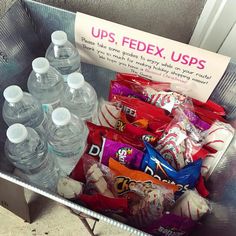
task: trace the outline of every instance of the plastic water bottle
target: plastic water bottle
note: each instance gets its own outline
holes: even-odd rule
[[[48,152],[47,142],[41,137],[38,134],[34,129],[27,127],[21,124],[17,123],[10,126],[7,130],[7,140],[5,144],[5,152],[11,163],[23,173],[24,178],[30,182],[39,186],[47,188],[54,191],[56,187],[59,176],[59,172],[55,165],[54,159],[51,153]]]
[[[98,102],[97,95],[94,89],[90,84],[85,81],[83,75],[80,73],[76,72],[71,74],[68,77],[67,84],[64,95],[61,102],[63,106],[67,108],[74,114],[79,117],[83,120],[87,120],[91,121],[95,123],[97,122],[97,110]]]
[[[64,91],[64,84],[62,75],[55,69],[51,67],[47,59],[42,57],[40,57],[33,60],[32,65],[33,70],[30,75],[28,79],[28,83],[27,84],[29,92],[36,98],[40,101],[43,106],[44,111],[47,113],[51,113],[53,109],[54,109],[59,106],[60,102],[60,98]]]
[[[72,73],[76,71],[81,72],[80,56],[78,51],[73,44],[69,42],[67,38],[67,34],[63,31],[56,31],[52,33],[51,38],[52,43],[49,46],[46,52],[46,53],[45,57],[49,60],[50,64],[55,68],[62,74],[64,78],[64,82],[68,81],[67,80],[67,76]]]
[[[50,123],[49,121],[48,132],[48,139],[49,147],[50,151],[56,154],[57,162],[63,173],[64,174],[69,175],[77,163],[81,156],[85,148],[88,132],[87,126],[85,124],[81,119],[74,115],[70,113],[68,109],[62,107],[55,109],[52,113],[52,118]]]
[[[2,111],[3,118],[7,125],[9,126],[15,123],[20,123],[28,127],[32,127],[33,128],[38,132],[43,133],[41,134],[45,133],[45,129],[47,125],[47,118],[45,114],[39,101],[36,99],[30,94],[22,91],[22,90],[19,86],[13,85],[6,88],[3,93],[5,100]]]

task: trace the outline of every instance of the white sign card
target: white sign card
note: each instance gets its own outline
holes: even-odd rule
[[[209,97],[225,71],[230,59],[230,58],[222,55],[162,37],[98,18],[81,13],[77,13],[75,24],[75,35],[76,45],[80,53],[82,61],[87,63],[92,64],[113,70],[118,72],[133,73],[157,81],[166,82],[170,82],[184,88],[184,93],[203,102],[205,102]]]

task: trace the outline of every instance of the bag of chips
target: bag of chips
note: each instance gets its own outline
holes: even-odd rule
[[[174,184],[177,188],[178,186],[178,192],[176,193],[177,197],[179,196],[187,190],[189,189],[193,189],[195,187],[200,175],[202,160],[200,159],[189,164],[180,170],[178,171],[169,164],[167,160],[165,160],[159,152],[153,148],[150,144],[146,143],[146,151],[142,162],[141,169],[144,172],[155,178],[164,182]]]
[[[109,162],[109,159],[112,158],[118,161],[122,164],[132,169],[140,169],[140,165],[141,165],[144,153],[130,145],[120,142],[114,141],[104,138],[103,139],[103,143],[102,150],[100,154],[100,162],[104,165],[108,166]]]
[[[126,167],[115,160],[111,158],[109,160],[109,167],[113,173],[115,177],[114,186],[115,190],[118,195],[121,195],[125,193],[130,191],[130,188],[135,185],[139,183],[145,183],[145,185],[148,185],[153,184],[161,186],[171,190],[175,192],[179,189],[176,185],[164,182],[153,177],[141,171],[137,170],[132,170]]]
[[[197,156],[197,154],[201,154],[199,152],[203,145],[203,137],[193,124],[189,120],[182,110],[179,108],[178,112],[167,128],[158,142],[156,149],[161,153],[165,160],[167,160],[174,168],[178,170],[182,168],[188,164],[200,158],[205,158],[202,156]]]

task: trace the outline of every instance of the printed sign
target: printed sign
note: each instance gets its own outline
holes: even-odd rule
[[[203,102],[207,100],[222,76],[231,58],[225,56],[185,44],[148,33],[118,24],[77,12],[75,26],[75,35],[76,45],[80,53],[82,61],[88,63],[107,68],[119,72],[134,73],[139,75],[156,81],[169,82],[176,84],[179,89],[184,93]]]

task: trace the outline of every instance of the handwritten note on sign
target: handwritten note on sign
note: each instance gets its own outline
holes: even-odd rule
[[[214,53],[208,51],[148,33],[118,24],[77,12],[75,26],[75,36],[76,44],[81,56],[82,61],[110,69],[119,72],[134,73],[153,80],[173,83],[185,88],[184,93],[203,102],[207,100],[222,76],[229,62],[230,58],[225,56]]]

